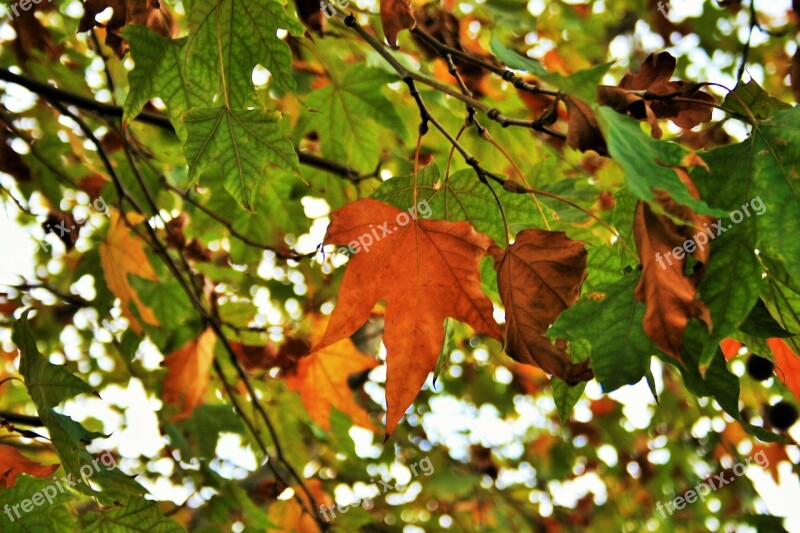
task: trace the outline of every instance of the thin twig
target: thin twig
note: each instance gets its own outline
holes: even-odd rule
[[[439,52],[443,51],[460,59],[478,66],[499,76],[505,81],[509,82],[516,88],[534,94],[542,94],[552,96],[557,96],[559,91],[554,91],[543,89],[535,85],[527,83],[508,69],[491,63],[449,46],[433,37],[418,26],[409,31],[419,37]]]

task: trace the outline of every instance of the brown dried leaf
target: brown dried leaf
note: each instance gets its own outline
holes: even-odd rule
[[[389,43],[391,47],[397,49],[397,36],[400,31],[404,29],[412,29],[417,23],[411,8],[410,0],[381,0],[380,5],[381,22],[387,42]]]
[[[690,129],[703,122],[711,121],[712,115],[712,105],[716,100],[712,95],[702,91],[700,85],[683,81],[669,81],[675,69],[676,61],[667,51],[659,54],[651,54],[642,64],[638,72],[625,74],[618,87],[598,86],[598,104],[610,106],[619,113],[627,114],[639,120],[647,119],[653,127],[655,136],[660,138],[660,130],[655,122],[659,118],[668,118],[681,128]],[[630,91],[646,91],[654,95],[667,95],[681,93],[675,97],[662,99],[651,98],[646,99]]]
[[[589,105],[578,99],[571,97],[567,97],[566,100],[569,121],[568,126],[567,143],[570,147],[584,152],[588,150],[593,150],[602,155],[607,156],[608,154],[606,143],[603,137],[600,127],[594,114]]]
[[[634,238],[642,264],[641,278],[636,288],[636,298],[647,306],[643,323],[645,332],[662,351],[680,360],[685,330],[690,318],[699,318],[711,327],[711,320],[708,309],[702,301],[696,300],[698,276],[689,276],[685,273],[686,255],[673,253],[674,248],[681,247],[695,235],[705,231],[703,224],[711,224],[712,218],[705,216],[697,215],[687,207],[677,204],[665,191],[656,190],[655,201],[668,215],[658,214],[644,201],[637,205],[634,222]],[[693,197],[699,198],[699,192],[684,169],[675,169]],[[701,263],[706,264],[709,256],[708,246],[696,244],[691,255]],[[686,222],[686,226],[676,224],[670,216]]]
[[[325,25],[326,18],[323,13],[323,10],[321,9],[320,0],[294,0],[296,10],[298,17],[307,28],[316,32],[322,32]]]
[[[276,366],[278,359],[278,350],[274,343],[269,341],[264,345],[247,345],[233,341],[228,342],[234,352],[237,359],[245,370],[251,371],[258,370],[266,370]]]
[[[587,254],[582,243],[568,239],[564,233],[539,230],[526,230],[518,233],[516,242],[504,250],[498,247],[492,247],[498,279],[498,289],[506,311],[505,348],[509,356],[522,363],[536,366],[570,384],[591,380],[592,372],[588,366],[588,360],[576,365],[572,362],[563,342],[553,345],[546,335],[547,330],[561,312],[573,304],[579,296],[581,286],[586,274],[586,262]]]
[[[33,50],[38,50],[44,53],[51,61],[57,59],[61,53],[63,47],[56,44],[47,28],[36,18],[35,13],[38,6],[34,4],[33,8],[29,10],[20,12],[19,15],[11,18],[10,22],[15,31],[17,36],[13,43],[14,51],[21,64],[24,63],[30,56]]]
[[[10,175],[19,182],[25,182],[30,181],[31,177],[30,171],[23,161],[20,155],[12,149],[9,142],[13,134],[4,127],[0,127],[0,171]]]
[[[42,228],[47,232],[52,233],[58,237],[64,244],[67,251],[71,251],[74,247],[79,237],[81,228],[85,223],[85,221],[77,222],[71,213],[50,210],[46,221],[42,224]]]

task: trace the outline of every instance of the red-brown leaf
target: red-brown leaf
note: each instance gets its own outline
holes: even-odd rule
[[[412,29],[416,24],[416,20],[412,11],[410,1],[408,0],[381,0],[380,5],[381,21],[386,39],[392,48],[397,48],[397,36],[400,31],[404,29]]]
[[[506,310],[505,349],[509,356],[522,363],[538,366],[547,372],[571,384],[592,379],[592,374],[587,361],[575,365],[564,348],[564,342],[553,345],[545,332],[562,311],[574,304],[580,293],[581,286],[586,274],[586,262],[587,254],[582,243],[568,239],[563,232],[551,232],[539,230],[525,230],[518,234],[516,242],[504,250],[497,247],[492,248],[498,279],[498,289]]]
[[[607,146],[596,118],[590,106],[581,100],[567,96],[566,101],[569,121],[568,126],[567,143],[570,147],[584,152],[588,150],[593,150],[602,155],[608,155]]]
[[[33,476],[43,478],[47,478],[58,468],[59,464],[47,465],[42,465],[31,460],[22,455],[16,448],[5,445],[0,445],[0,488],[8,489],[13,487],[17,476],[22,473]]]
[[[598,104],[608,105],[620,113],[627,114],[639,120],[647,119],[651,124],[655,137],[660,137],[660,130],[655,121],[659,118],[668,118],[681,128],[690,129],[703,122],[711,121],[714,99],[711,94],[702,91],[700,86],[679,80],[670,81],[676,65],[676,59],[666,51],[659,54],[651,54],[642,64],[638,72],[625,74],[618,87],[602,86],[598,88]],[[675,97],[660,99],[650,97],[646,99],[631,91],[646,91],[654,95],[668,95],[679,93]]]
[[[688,225],[678,225],[667,215],[657,214],[646,202],[639,202],[636,209],[634,227],[635,242],[642,264],[641,278],[636,288],[636,298],[646,305],[644,328],[647,334],[661,350],[680,360],[685,330],[690,318],[698,318],[711,326],[710,312],[702,301],[696,300],[698,279],[685,274],[686,257],[679,259],[671,253],[673,249],[681,246],[694,235],[704,232],[703,224],[713,222],[709,217],[697,215],[688,208],[675,203],[665,191],[657,191],[655,200],[664,211],[673,217],[686,222]],[[697,190],[684,169],[675,169],[693,197],[700,198]],[[709,254],[708,246],[704,245],[702,249],[698,245],[691,255],[702,264],[707,263]]]

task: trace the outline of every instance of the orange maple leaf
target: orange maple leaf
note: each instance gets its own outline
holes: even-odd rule
[[[52,474],[58,468],[59,464],[47,465],[42,465],[31,460],[22,455],[16,448],[4,445],[0,445],[0,488],[7,489],[14,487],[16,478],[21,472],[35,477],[46,478]]]
[[[784,340],[777,338],[771,338],[766,341],[768,346],[771,350],[775,359],[776,367],[776,374],[798,400],[800,400],[800,357],[794,353]]]
[[[210,371],[213,360],[216,336],[212,328],[208,328],[196,339],[189,342],[181,348],[173,352],[166,357],[163,364],[169,369],[162,385],[162,398],[164,402],[178,407],[181,411],[175,416],[175,420],[181,420],[187,418],[195,408],[202,403],[202,398],[210,379]]]
[[[492,315],[493,305],[481,289],[479,263],[493,241],[487,236],[476,232],[469,223],[432,220],[414,220],[406,212],[372,199],[362,199],[334,211],[325,243],[357,245],[359,237],[366,243],[366,235],[377,236],[369,249],[362,249],[351,257],[341,285],[339,299],[323,338],[314,350],[320,350],[352,334],[367,321],[375,304],[382,299],[386,305],[384,342],[387,348],[387,434],[391,434],[407,407],[411,404],[435,365],[444,339],[444,319],[451,316],[500,341],[502,334]],[[407,224],[399,222],[403,216]]]
[[[113,209],[105,242],[100,244],[99,249],[100,260],[105,280],[108,287],[115,296],[120,298],[122,314],[129,320],[131,330],[140,335],[143,333],[143,328],[130,309],[131,301],[135,304],[142,321],[154,326],[158,326],[159,322],[152,310],[142,303],[128,279],[128,275],[134,275],[153,281],[157,280],[157,276],[150,263],[144,249],[144,242],[132,233],[117,211]],[[127,219],[133,226],[145,219],[140,215],[129,214]]]
[[[326,430],[330,428],[330,418],[331,408],[335,407],[340,411],[349,415],[353,424],[373,430],[366,412],[355,403],[348,385],[348,376],[380,365],[375,359],[358,351],[349,337],[299,359],[295,371],[286,377],[285,381],[290,389],[299,392],[304,406],[314,420]],[[327,317],[314,316],[312,328],[312,345],[318,343],[322,338],[329,321]]]
[[[720,341],[720,348],[722,351],[727,362],[731,360],[738,355],[739,351],[743,346],[743,344],[733,339],[727,338]]]
[[[526,230],[519,233],[515,242],[505,250],[495,246],[491,250],[498,276],[498,290],[506,310],[505,347],[507,354],[519,362],[540,367],[545,371],[571,384],[589,380],[593,377],[587,361],[575,365],[564,348],[566,343],[560,342],[554,345],[546,335],[547,329],[565,309],[575,303],[579,296],[581,286],[586,274],[586,253],[583,243],[566,238],[565,233],[539,230]]]

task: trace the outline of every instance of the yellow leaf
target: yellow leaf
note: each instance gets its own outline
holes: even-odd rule
[[[150,263],[144,249],[145,243],[137,236],[133,234],[115,209],[111,214],[110,226],[104,243],[99,246],[100,259],[106,283],[113,294],[120,299],[121,303],[122,314],[129,320],[131,330],[138,334],[142,334],[143,330],[142,326],[132,312],[130,307],[131,301],[135,304],[139,315],[144,322],[157,327],[159,322],[152,310],[141,301],[127,278],[130,274],[153,281],[157,280],[157,276]],[[140,216],[128,215],[128,221],[133,225],[138,224],[144,219]]]
[[[358,406],[347,383],[348,377],[352,374],[376,367],[379,363],[374,359],[358,351],[351,339],[347,338],[308,355],[299,360],[295,372],[286,378],[287,386],[292,390],[299,392],[304,406],[314,420],[323,428],[329,429],[331,408],[335,407],[340,411],[350,416],[352,423],[370,429],[374,429],[365,411]],[[312,329],[312,345],[316,345],[323,337],[328,321],[327,317],[314,317]]]
[[[164,402],[177,407],[182,411],[174,419],[185,419],[190,415],[194,408],[202,403],[202,398],[210,379],[210,371],[213,360],[216,335],[212,329],[208,328],[196,339],[191,341],[181,348],[168,355],[164,360],[164,364],[168,369],[162,388],[162,398]]]

